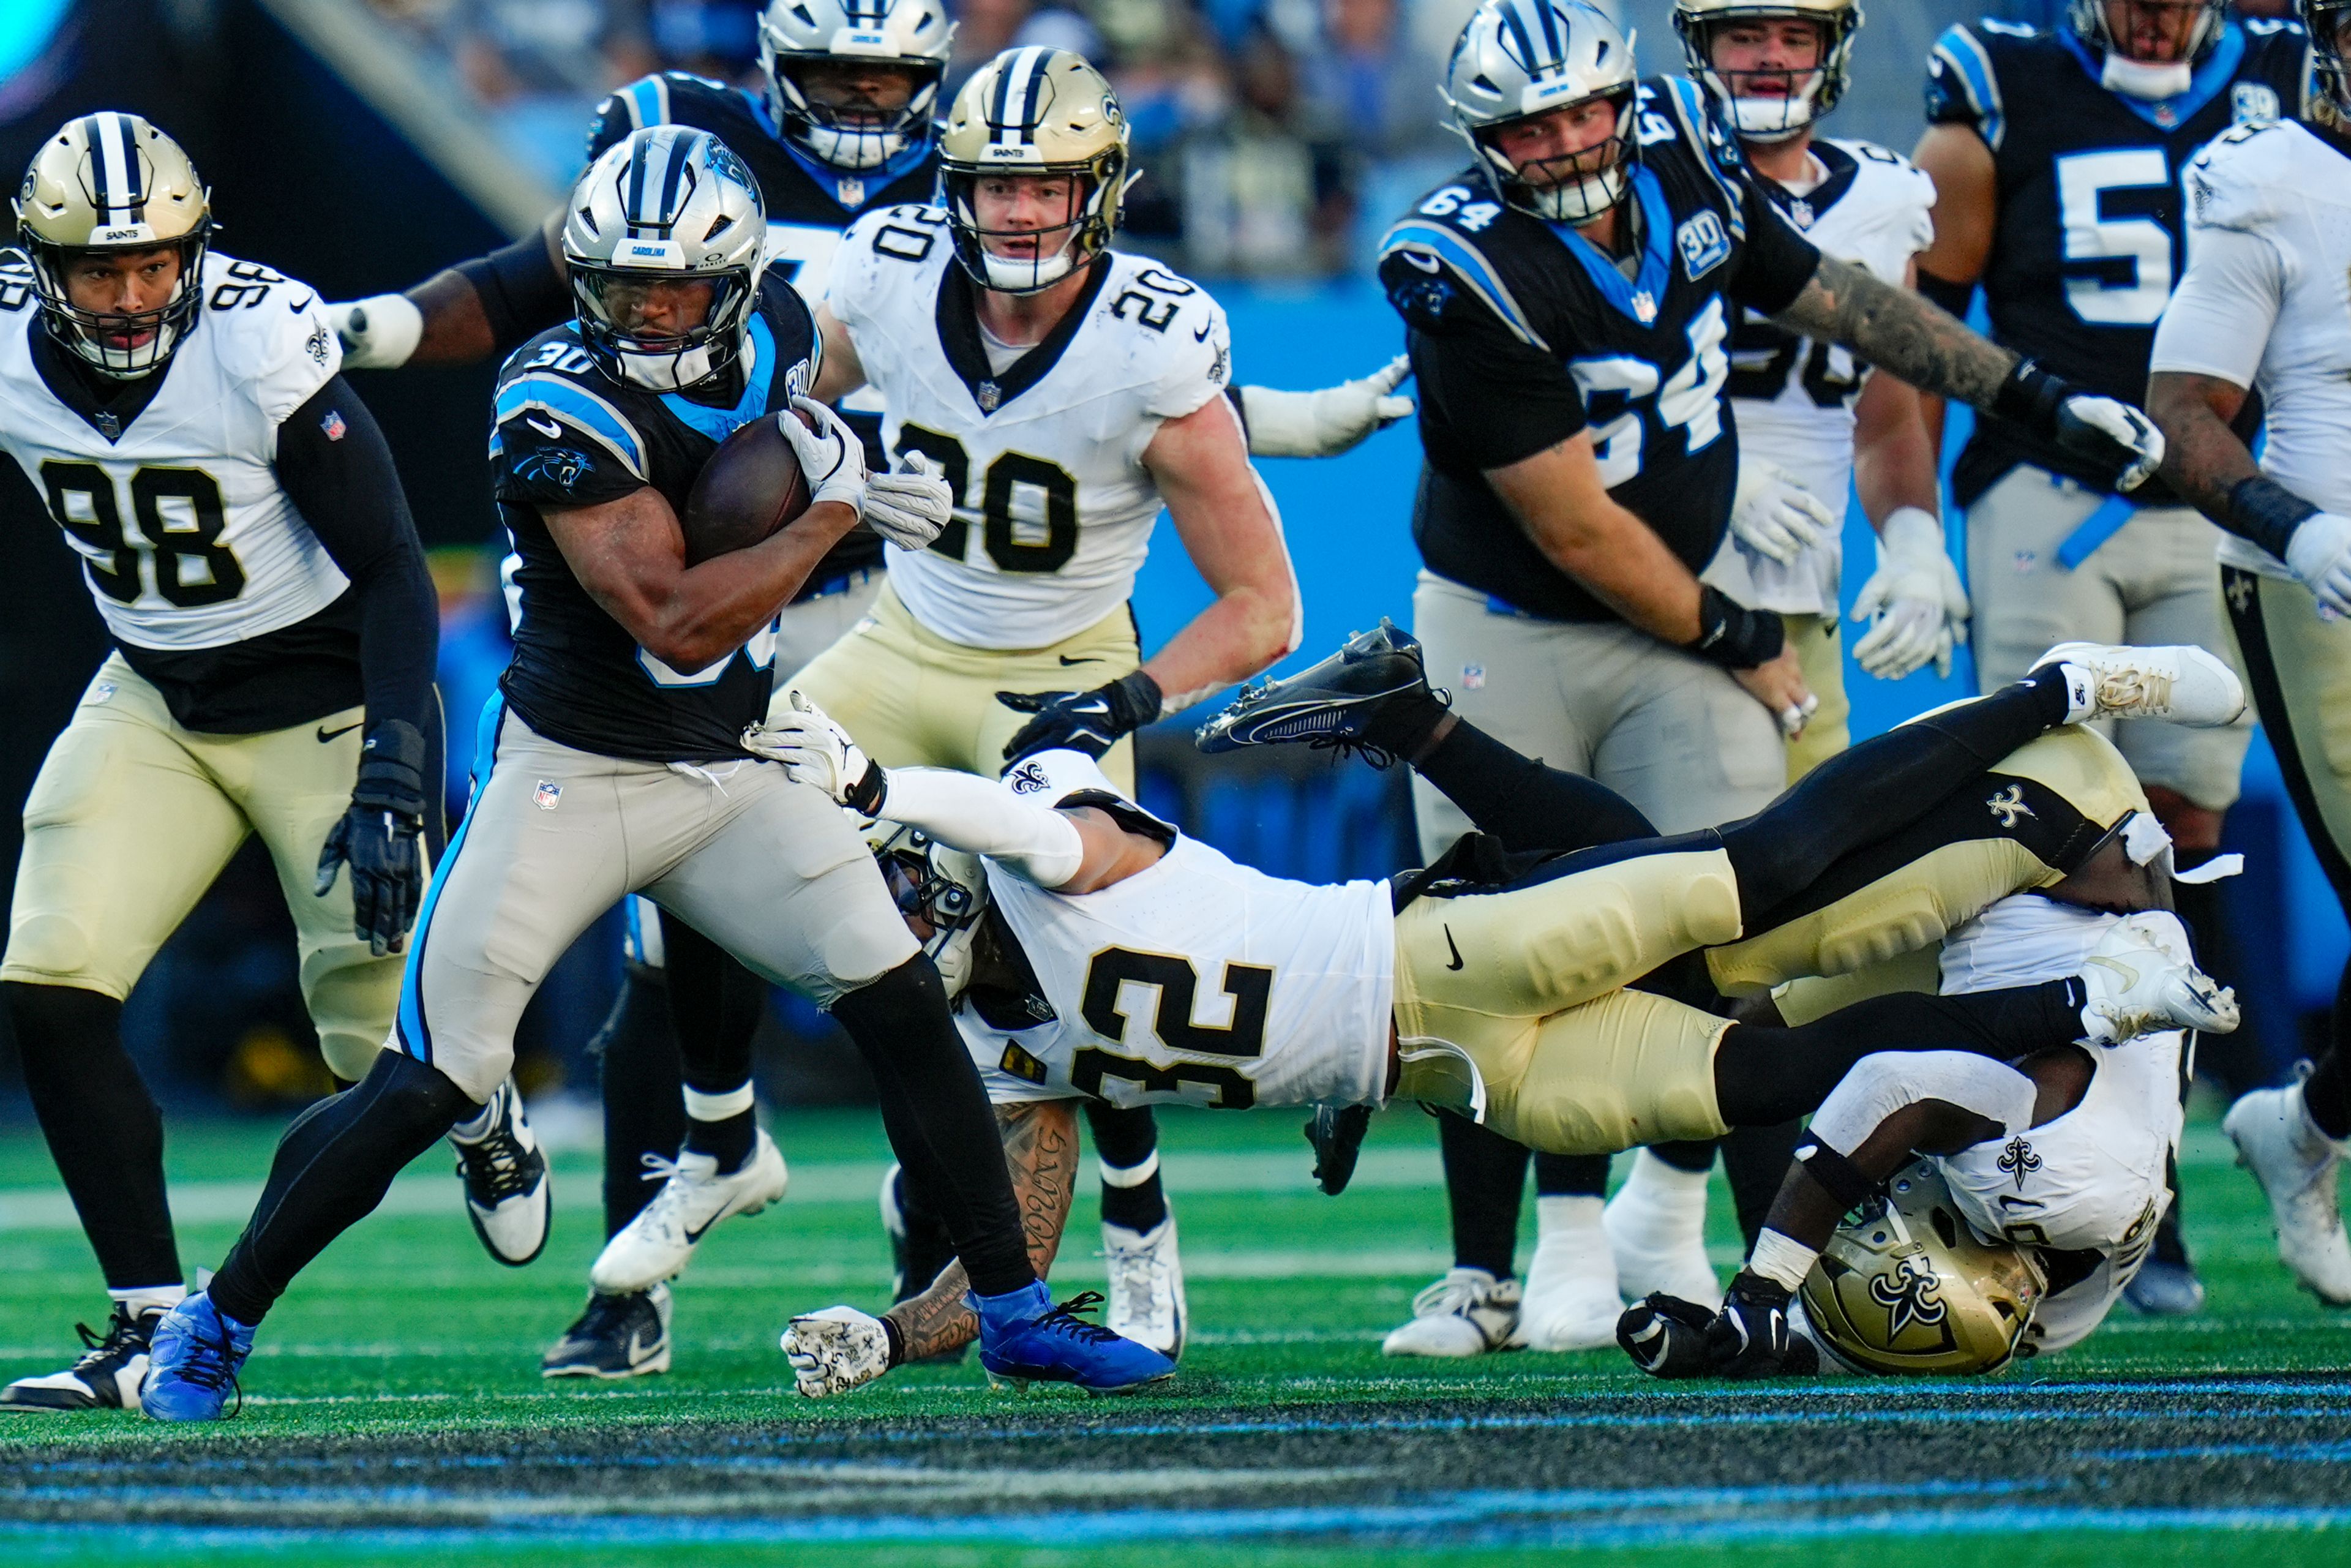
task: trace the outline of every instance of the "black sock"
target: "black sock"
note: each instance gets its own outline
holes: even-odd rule
[[[1157,1159],[1157,1129],[1151,1107],[1119,1108],[1102,1102],[1087,1102],[1084,1110],[1096,1156],[1104,1167],[1101,1197],[1102,1221],[1140,1233],[1153,1229],[1168,1216]],[[1124,1184],[1113,1179],[1112,1172],[1129,1176]],[[1132,1178],[1132,1173],[1148,1169],[1139,1181]]]
[[[914,1186],[946,1223],[976,1293],[991,1297],[1022,1290],[1035,1281],[995,1114],[946,1007],[944,987],[928,957],[919,956],[840,999],[831,1009],[874,1074],[889,1140]]]
[[[1390,696],[1382,702],[1365,724],[1364,738],[1409,762],[1450,710],[1430,692],[1416,695]]]
[[[1751,1253],[1766,1217],[1794,1157],[1795,1147],[1802,1133],[1802,1118],[1792,1118],[1774,1124],[1736,1127],[1719,1142],[1725,1175],[1747,1252]]]
[[[646,1178],[645,1155],[672,1160],[686,1140],[682,1070],[667,991],[660,969],[625,962],[622,987],[609,1016],[589,1048],[601,1063],[604,1133],[602,1196],[606,1236],[613,1235],[629,1223],[660,1188]]]
[[[2171,1199],[2158,1229],[2150,1256],[2152,1260],[2192,1271],[2194,1267],[2185,1247],[2183,1228],[2184,1212],[2176,1151],[2167,1155],[2166,1183]]]
[[[1440,1111],[1437,1116],[1451,1221],[1456,1267],[1482,1269],[1498,1280],[1512,1276],[1517,1235],[1530,1150],[1451,1111]]]
[[[709,1121],[688,1117],[684,1149],[715,1158],[719,1175],[730,1175],[739,1170],[755,1149],[758,1128],[754,1111],[747,1109],[738,1113]]]
[[[2346,1051],[2351,1050],[2346,1037],[2351,1037],[2351,964],[2347,964],[2339,981],[2331,1020],[2332,1044],[2317,1057],[2312,1072],[2304,1084],[2304,1099],[2314,1124],[2329,1137],[2339,1141],[2351,1136],[2351,1074],[2346,1068]]]
[[[1718,1145],[1715,1140],[1678,1140],[1649,1145],[1651,1153],[1676,1170],[1694,1174],[1710,1172],[1715,1161]]]
[[[110,1289],[129,1290],[177,1283],[183,1279],[169,1211],[162,1161],[163,1132],[160,1113],[120,1040],[121,1003],[94,991],[70,987],[0,982],[16,1035],[27,1092],[53,1156]]]
[[[1570,852],[1603,843],[1656,836],[1652,823],[1628,801],[1593,779],[1550,768],[1516,751],[1462,719],[1426,756],[1414,763],[1415,770],[1459,807],[1479,831],[1489,834],[1512,852]]]
[[[220,1311],[246,1324],[257,1324],[300,1270],[339,1235],[375,1209],[397,1174],[478,1104],[439,1071],[396,1050],[384,1050],[360,1084],[313,1104],[289,1126],[277,1148],[267,1183],[250,1221],[209,1286],[209,1294]]]
[[[1864,1000],[1799,1027],[1732,1024],[1716,1051],[1714,1071],[1719,1114],[1732,1127],[1774,1124],[1813,1111],[1857,1061],[1865,1056],[1886,1051],[1954,1050],[2008,1059],[2074,1040],[2081,1032],[2082,989],[2079,981],[2071,979],[2028,987],[1949,996],[1900,993]]]
[[[1537,1151],[1533,1155],[1534,1184],[1538,1197],[1605,1197],[1611,1157],[1605,1155],[1565,1155]]]
[[[753,1040],[767,1003],[767,985],[716,945],[681,920],[664,912],[661,917],[670,1009],[687,1084],[719,1093],[749,1082],[753,1074]]]

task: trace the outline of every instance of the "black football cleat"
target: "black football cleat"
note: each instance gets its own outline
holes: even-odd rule
[[[87,1349],[70,1366],[58,1372],[19,1379],[0,1389],[0,1411],[65,1413],[99,1409],[138,1409],[147,1372],[152,1333],[164,1312],[160,1307],[134,1316],[125,1303],[117,1302],[106,1333],[101,1337],[83,1323],[75,1325]]]
[[[1643,1370],[1658,1378],[1679,1380],[1706,1376],[1714,1372],[1707,1338],[1717,1315],[1707,1307],[1657,1291],[1627,1308],[1617,1321],[1616,1342]]]
[[[1288,678],[1246,688],[1196,733],[1196,744],[1202,752],[1222,753],[1251,746],[1301,743],[1364,752],[1376,767],[1394,760],[1387,749],[1366,738],[1366,728],[1384,706],[1400,699],[1441,700],[1427,685],[1420,643],[1384,617],[1374,631],[1354,635],[1336,653]]]
[[[1819,1353],[1810,1339],[1794,1330],[1786,1312],[1791,1292],[1775,1283],[1744,1272],[1734,1278],[1720,1312],[1707,1331],[1706,1341],[1715,1375],[1736,1380],[1813,1376],[1820,1371]]]
[[[551,1187],[546,1158],[530,1129],[517,1089],[510,1077],[493,1094],[487,1130],[474,1139],[462,1139],[453,1132],[447,1141],[455,1152],[455,1171],[465,1189],[467,1215],[484,1249],[497,1261],[511,1267],[523,1267],[536,1259],[546,1246],[551,1220]]]
[[[667,1283],[657,1283],[650,1291],[620,1294],[592,1292],[583,1312],[542,1359],[542,1377],[583,1377],[614,1380],[666,1373],[671,1367],[670,1326],[673,1302]]]
[[[1332,1197],[1342,1194],[1351,1180],[1370,1121],[1371,1107],[1358,1104],[1343,1105],[1317,1104],[1303,1131],[1314,1152],[1313,1178],[1322,1191]]]

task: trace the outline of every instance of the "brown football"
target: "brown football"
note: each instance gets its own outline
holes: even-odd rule
[[[734,432],[709,457],[695,481],[682,521],[686,564],[692,567],[714,557],[758,544],[801,515],[810,504],[810,491],[793,449],[776,426],[778,417],[806,417],[790,411],[761,417]]]

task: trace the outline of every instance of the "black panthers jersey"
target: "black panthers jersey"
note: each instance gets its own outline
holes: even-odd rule
[[[2067,28],[2050,32],[1990,19],[1947,29],[1931,52],[1926,93],[1928,121],[1972,127],[1995,156],[1997,228],[1982,280],[1993,338],[2074,383],[2136,404],[2144,398],[2154,329],[2186,264],[2179,172],[2201,147],[2234,122],[2296,115],[2304,106],[2308,68],[2304,34],[2291,22],[2229,20],[2184,94],[2159,102],[2137,99],[2102,88],[2098,57]],[[2114,476],[2009,422],[1981,417],[1953,476],[1956,498],[1967,506],[2018,463],[2031,464],[2103,488]],[[2169,493],[2153,480],[2133,495],[2143,506],[2170,503]]]
[[[736,401],[723,407],[626,384],[597,369],[570,323],[546,331],[516,351],[500,371],[490,448],[494,494],[519,563],[513,580],[520,599],[514,656],[500,685],[516,711],[542,736],[597,754],[652,761],[710,761],[741,757],[739,732],[764,716],[770,692],[773,636],[765,631],[711,669],[677,672],[641,648],[578,582],[547,527],[541,512],[609,503],[651,485],[682,517],[694,480],[720,441],[812,383],[817,355],[813,319],[799,295],[779,277],[765,279],[751,325],[748,366],[727,373]]]
[[[925,141],[874,169],[853,174],[825,165],[785,140],[762,97],[701,77],[676,70],[642,78],[609,96],[600,104],[590,127],[589,162],[640,128],[671,123],[710,132],[725,142],[750,172],[759,191],[768,223],[768,273],[790,283],[812,307],[824,298],[831,263],[843,231],[864,212],[894,205],[925,204],[934,197],[937,175],[935,142]],[[862,526],[843,538],[810,577],[810,588],[846,572],[883,564],[883,542]],[[852,393],[839,411],[864,442],[869,469],[886,470],[879,401]]]
[[[1692,82],[1667,77],[1641,84],[1637,119],[1642,156],[1621,214],[1635,222],[1639,248],[1633,276],[1565,223],[1550,223],[1504,204],[1482,168],[1471,168],[1427,195],[1384,239],[1379,276],[1404,321],[1418,389],[1425,461],[1414,511],[1414,535],[1429,570],[1541,618],[1582,621],[1611,620],[1615,613],[1550,562],[1531,541],[1484,476],[1590,428],[1603,477],[1614,499],[1643,518],[1695,573],[1708,565],[1726,528],[1737,475],[1737,440],[1724,388],[1730,366],[1725,345],[1739,304],[1776,314],[1812,279],[1819,256],[1750,183],[1737,148]]]

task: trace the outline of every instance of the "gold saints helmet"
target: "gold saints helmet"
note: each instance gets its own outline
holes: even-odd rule
[[[1888,1375],[1964,1375],[1993,1372],[2009,1364],[2046,1291],[2046,1278],[2036,1254],[2013,1243],[1984,1240],[1969,1228],[1935,1164],[1921,1160],[1895,1176],[1886,1195],[1839,1227],[1801,1288],[1803,1311],[1817,1337],[1841,1359],[1867,1371]]]
[[[193,323],[203,298],[202,267],[213,225],[208,192],[182,147],[141,116],[104,110],[71,120],[45,141],[33,158],[14,203],[20,243],[32,260],[45,324],[57,340],[106,374],[124,379],[147,374],[169,358]],[[168,298],[152,309],[128,313],[83,308],[73,304],[67,284],[71,261],[92,253],[141,252],[167,247],[178,249],[181,273]]]
[[[1853,45],[1865,18],[1858,0],[1676,0],[1674,25],[1682,40],[1687,70],[1708,89],[1737,135],[1756,141],[1779,141],[1797,135],[1835,107],[1849,85]],[[1808,73],[1719,72],[1712,64],[1711,47],[1715,31],[1728,23],[1806,21],[1817,24],[1821,36],[1816,68]],[[1767,94],[1754,90],[1764,84],[1776,89]]]
[[[941,142],[942,183],[956,256],[977,283],[992,290],[1023,295],[1050,287],[1106,250],[1115,228],[1129,172],[1129,128],[1112,87],[1096,69],[1073,52],[1033,46],[1007,50],[980,69],[957,92]],[[1061,176],[1071,181],[1067,212],[1059,222],[990,229],[982,225],[975,201],[982,183],[1005,176]]]

